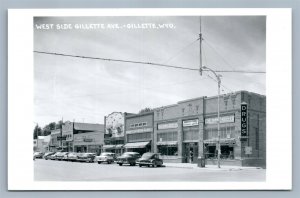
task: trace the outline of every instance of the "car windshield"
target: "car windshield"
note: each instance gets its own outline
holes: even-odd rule
[[[149,159],[150,158],[155,154],[151,153],[146,153],[142,155],[143,160],[144,159]]]
[[[124,157],[132,157],[134,155],[131,153],[125,153],[121,156]]]
[[[113,156],[113,153],[101,153],[100,157],[101,156]]]

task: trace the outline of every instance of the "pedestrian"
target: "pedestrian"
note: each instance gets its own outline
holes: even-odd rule
[[[190,161],[192,164],[193,160],[193,152],[194,151],[190,150]]]

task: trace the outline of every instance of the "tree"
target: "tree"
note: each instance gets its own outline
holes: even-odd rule
[[[141,109],[139,112],[140,114],[143,113],[154,111],[149,107],[148,107]]]
[[[37,137],[42,135],[42,131],[41,126],[40,128],[38,124],[36,124],[36,125],[33,132],[33,138],[36,139],[37,139]]]
[[[55,128],[57,129],[61,129],[63,122],[62,120],[61,120],[57,122]]]

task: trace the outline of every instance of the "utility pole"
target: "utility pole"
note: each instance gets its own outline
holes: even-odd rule
[[[218,74],[213,70],[207,67],[202,65],[202,42],[203,38],[202,33],[202,27],[201,21],[202,23],[201,17],[200,15],[200,32],[199,36],[200,46],[200,65],[199,72],[202,77],[203,68],[205,71],[209,71],[212,72],[215,76],[217,80],[218,86],[218,99],[217,114],[218,118],[217,125],[218,123],[217,130],[217,143],[216,148],[218,152],[217,157],[218,163],[217,161],[218,167],[219,169],[220,167],[220,157],[221,153],[220,138],[220,93],[221,79],[221,75]]]
[[[203,41],[202,34],[201,19],[201,15],[200,18],[200,30],[199,39],[200,43],[199,41],[200,45],[200,67],[199,71],[201,76],[202,76],[202,39]]]

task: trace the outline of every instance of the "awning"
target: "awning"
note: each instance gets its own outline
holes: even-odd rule
[[[119,148],[118,149],[123,147],[125,145],[121,144],[119,144],[115,146],[115,148]]]
[[[170,145],[174,145],[174,146],[178,144],[178,142],[176,141],[161,141],[156,143],[158,144],[156,145],[165,145],[169,146]]]
[[[229,138],[225,139],[220,139],[220,144],[236,144],[236,139],[234,138]],[[219,141],[216,139],[207,139],[209,140],[204,140],[204,143],[207,144],[215,144]]]
[[[115,145],[103,145],[103,149],[114,149],[115,147]]]
[[[125,144],[125,146],[123,147],[128,148],[144,148],[151,142],[148,141],[146,142],[141,142],[129,143]]]

